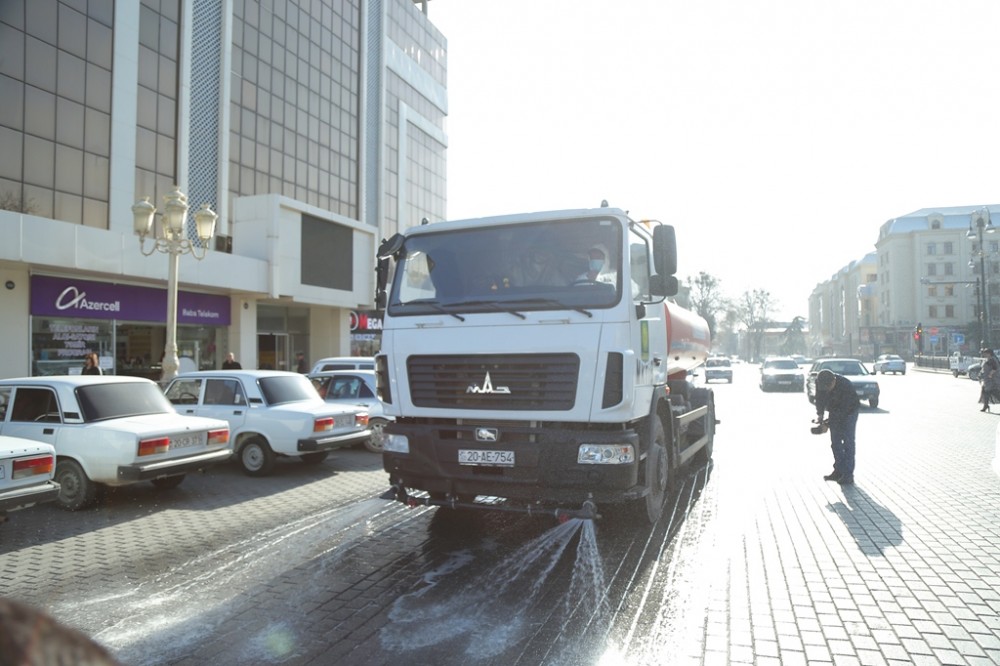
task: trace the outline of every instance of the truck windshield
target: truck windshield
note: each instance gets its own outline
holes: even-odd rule
[[[411,236],[407,239],[403,255],[396,267],[388,308],[392,316],[469,312],[569,309],[577,310],[612,307],[621,297],[620,277],[622,226],[616,218],[577,219],[451,230]]]

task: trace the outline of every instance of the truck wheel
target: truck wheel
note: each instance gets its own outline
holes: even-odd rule
[[[879,403],[879,399],[877,398],[870,398],[869,400],[869,404],[872,409],[878,408],[877,407]]]
[[[276,456],[266,441],[260,437],[251,437],[240,449],[238,459],[245,474],[249,476],[266,476],[272,472],[276,461]]]
[[[97,485],[89,479],[83,469],[76,461],[69,459],[62,459],[57,462],[54,480],[61,485],[57,500],[58,504],[63,508],[70,511],[75,511],[87,506],[95,501],[97,494]]]
[[[169,490],[178,487],[184,480],[186,475],[182,474],[157,478],[151,480],[152,485],[159,490]]]
[[[653,430],[647,454],[645,469],[645,477],[649,492],[645,497],[644,505],[646,518],[650,524],[654,524],[659,518],[662,512],[669,480],[669,463],[666,445],[666,438],[662,423],[659,418],[653,418]]]

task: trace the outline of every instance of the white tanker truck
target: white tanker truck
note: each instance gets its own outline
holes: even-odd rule
[[[711,345],[705,320],[666,299],[677,293],[675,233],[673,227],[653,221],[634,221],[622,210],[606,207],[442,222],[411,228],[382,242],[378,252],[376,302],[385,310],[381,351],[376,357],[377,386],[387,413],[396,419],[386,426],[383,465],[392,487],[382,496],[409,504],[439,505],[456,509],[487,509],[595,518],[602,505],[630,503],[650,521],[657,520],[677,471],[694,458],[706,462],[711,458],[716,418],[713,391],[689,384],[688,371],[704,363]]]

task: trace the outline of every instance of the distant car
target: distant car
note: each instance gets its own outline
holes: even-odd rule
[[[804,374],[795,361],[789,357],[766,358],[761,365],[760,380],[760,387],[762,391],[780,390],[801,392],[804,387]]]
[[[100,486],[120,486],[148,480],[159,489],[172,489],[182,482],[186,473],[203,469],[227,459],[231,454],[228,425],[222,420],[178,415],[155,383],[147,379],[123,376],[72,375],[36,377],[0,380],[0,434],[25,438],[53,445],[57,454],[55,478],[60,487],[57,501],[64,509],[77,510],[93,502]]]
[[[789,356],[801,367],[811,364],[812,360],[802,355],[794,354]]]
[[[315,363],[309,375],[316,373],[345,370],[375,370],[374,357],[330,357],[321,359]]]
[[[0,524],[7,519],[7,512],[54,500],[58,497],[59,487],[54,481],[55,467],[55,450],[52,445],[22,438],[0,436]]]
[[[708,382],[714,380],[725,380],[729,383],[732,383],[733,379],[732,365],[730,359],[723,357],[709,357],[705,363],[705,381]]]
[[[387,422],[393,419],[384,415],[384,406],[376,395],[375,372],[366,370],[355,370],[314,373],[309,376],[319,393],[327,402],[359,406],[368,412],[368,425],[373,434],[365,443],[367,449],[376,453],[381,453],[383,449],[383,430]]]
[[[879,405],[880,389],[877,381],[860,360],[849,358],[827,358],[816,360],[810,370],[807,382],[807,397],[811,403],[815,403],[816,396],[815,381],[816,375],[821,371],[826,369],[845,377],[851,382],[860,400],[867,400],[871,408],[875,409]]]
[[[278,457],[297,456],[305,463],[319,463],[326,459],[332,450],[364,443],[372,434],[367,426],[368,414],[359,407],[326,403],[319,395],[310,380],[304,375],[292,372],[269,370],[214,370],[183,373],[172,380],[165,390],[166,396],[178,413],[223,419],[228,422],[233,442],[233,450],[244,472],[250,476],[262,476],[272,473]]]
[[[888,372],[895,374],[906,374],[906,364],[903,358],[897,355],[891,354],[884,354],[879,356],[873,366],[873,374],[880,373],[884,375]]]

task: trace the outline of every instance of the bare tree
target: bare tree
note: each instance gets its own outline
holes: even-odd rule
[[[777,302],[767,290],[759,289],[745,291],[740,297],[737,311],[740,320],[746,328],[749,338],[749,350],[750,360],[760,360],[765,334],[769,319],[770,312],[777,306]]]
[[[729,306],[728,300],[723,295],[720,288],[720,280],[716,277],[703,271],[695,277],[688,277],[686,281],[689,289],[689,301],[691,309],[704,318],[708,324],[711,339],[715,340],[718,328],[718,313],[724,313]]]

